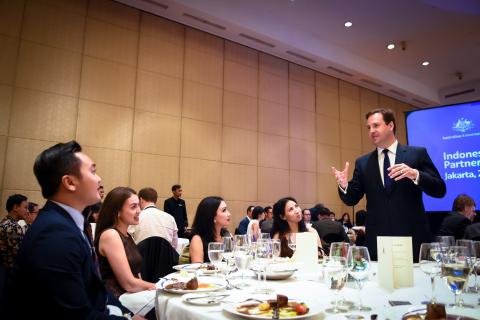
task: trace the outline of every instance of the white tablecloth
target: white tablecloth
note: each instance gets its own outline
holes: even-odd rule
[[[376,265],[374,265],[369,281],[365,282],[361,292],[362,302],[374,310],[367,312],[351,311],[347,314],[357,314],[362,315],[368,320],[371,314],[377,314],[379,319],[400,319],[403,314],[413,308],[421,308],[421,302],[429,299],[431,294],[430,279],[418,267],[414,267],[414,280],[415,286],[411,288],[402,288],[389,291],[379,287],[375,274]],[[267,285],[277,293],[287,295],[288,297],[319,304],[322,310],[332,305],[333,293],[324,285],[321,273],[321,269],[319,265],[319,272],[307,274],[298,271],[290,279],[278,281],[268,281]],[[183,302],[180,295],[169,293],[159,290],[158,299],[160,307],[158,311],[161,320],[224,319],[239,319],[238,317],[223,310],[222,304],[210,306],[196,306]],[[125,306],[138,308],[151,300],[151,307],[155,298],[155,292],[143,292],[138,294],[123,295],[120,300]],[[457,312],[480,320],[480,309],[479,300],[480,294],[461,294],[466,304],[476,305],[476,309],[464,309]],[[453,303],[454,297],[445,284],[443,279],[436,278],[436,294],[438,302],[447,303]],[[346,300],[357,302],[359,293],[354,284],[349,282],[341,292]],[[226,302],[230,300],[237,301],[239,296],[256,297],[251,292],[252,288],[247,288],[243,290],[226,290],[233,298],[227,297]],[[345,319],[345,314],[334,315],[323,312],[311,319]],[[412,305],[391,307],[388,300],[403,301],[409,301]]]

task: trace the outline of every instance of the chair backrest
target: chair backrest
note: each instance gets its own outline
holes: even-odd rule
[[[159,237],[150,237],[141,241],[137,246],[143,258],[141,272],[143,280],[156,283],[160,278],[175,271],[172,267],[178,264],[178,260],[179,256],[177,252],[166,239]]]

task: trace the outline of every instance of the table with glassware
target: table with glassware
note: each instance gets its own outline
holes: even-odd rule
[[[276,299],[277,295],[285,296],[295,305],[302,303],[308,307],[307,314],[280,314],[280,318],[298,319],[307,317],[314,319],[370,319],[374,314],[379,319],[402,319],[402,315],[413,310],[425,309],[423,302],[432,300],[432,286],[431,277],[433,275],[434,295],[438,303],[451,304],[459,298],[463,306],[447,307],[447,313],[466,316],[470,319],[480,319],[480,294],[476,293],[463,292],[446,280],[447,276],[440,278],[440,271],[415,263],[413,268],[414,286],[389,290],[379,286],[377,278],[377,262],[369,262],[368,251],[363,247],[340,247],[331,249],[332,256],[320,259],[318,264],[307,268],[291,259],[274,258],[264,259],[260,250],[262,244],[258,243],[257,248],[258,261],[252,260],[248,268],[242,259],[246,253],[233,248],[232,256],[227,254],[231,261],[236,260],[239,272],[233,263],[227,264],[215,260],[216,270],[208,270],[204,264],[193,264],[176,266],[177,272],[162,278],[157,284],[158,290],[124,295],[119,300],[133,311],[145,314],[151,308],[155,306],[158,319],[178,320],[205,319],[274,319],[271,314],[243,314],[237,307],[245,305],[254,305],[261,301]],[[171,283],[188,281],[194,277],[198,280],[198,288],[191,290],[185,288],[167,287]],[[465,288],[475,286],[475,277],[471,276]],[[353,271],[362,260],[357,274]],[[454,293],[463,293],[454,299]],[[215,246],[211,245],[213,250],[220,250]],[[427,256],[435,258],[430,252]],[[442,264],[438,259],[435,263]],[[263,280],[258,276],[263,274]]]

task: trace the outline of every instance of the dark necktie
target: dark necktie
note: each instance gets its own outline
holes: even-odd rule
[[[87,219],[85,219],[84,226],[84,230],[85,236],[89,245],[95,270],[100,277],[100,275],[99,263],[95,248],[93,244],[92,228],[90,224]]]
[[[390,166],[390,161],[388,155],[388,149],[385,149],[382,151],[384,155],[383,169],[384,185],[384,186],[388,194],[392,189],[393,183],[393,180],[389,177],[387,168],[388,169]]]

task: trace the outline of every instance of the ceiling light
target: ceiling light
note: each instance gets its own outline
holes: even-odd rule
[[[348,28],[352,26],[353,25],[352,22],[348,21],[346,23],[345,21],[345,25],[344,23],[345,27],[347,27]]]
[[[395,44],[391,43],[387,45],[387,49],[392,50],[395,48]]]
[[[428,61],[424,61],[423,63],[422,61],[422,66],[427,66],[431,63]]]

